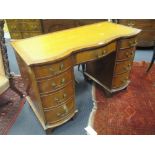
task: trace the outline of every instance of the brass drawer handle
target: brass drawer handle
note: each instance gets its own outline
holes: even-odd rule
[[[62,77],[61,84],[64,85],[66,81],[64,77],[63,79]]]
[[[57,97],[56,96],[54,100],[57,102],[59,102],[59,98]]]
[[[63,117],[68,113],[68,109],[66,105],[63,105],[63,112],[62,113],[58,112],[56,115],[59,117]]]
[[[121,81],[122,83],[126,83],[128,79],[128,77],[126,77],[122,80]]]
[[[53,89],[54,88],[56,87],[56,83],[54,81],[52,84]]]
[[[64,100],[67,96],[66,92],[65,94],[64,92],[62,99],[61,99],[57,97],[54,98],[54,99],[56,102],[60,102]]]
[[[135,24],[131,22],[127,24],[129,25],[128,26],[132,27],[132,26],[136,25]]]
[[[108,52],[105,50],[103,50],[102,53],[104,55]]]
[[[126,53],[126,57],[128,57],[129,59],[130,56],[128,52]]]
[[[64,67],[64,64],[62,62],[60,65],[60,69],[61,71]]]
[[[101,51],[101,55],[99,51],[97,54],[97,57],[100,58],[104,56],[107,52],[108,51],[105,50]]]
[[[53,68],[49,68],[49,71],[52,73],[54,73],[54,69]]]
[[[137,40],[133,40],[135,41],[129,41],[130,46],[136,46],[137,44]]]
[[[63,98],[66,98],[67,96],[67,94],[65,92],[63,95]]]

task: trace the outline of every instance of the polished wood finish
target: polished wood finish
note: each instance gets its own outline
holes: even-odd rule
[[[128,84],[129,71],[123,72],[122,74],[122,68],[127,66],[131,60],[132,56],[128,61],[128,57],[122,65],[118,64],[125,60],[120,58],[117,61],[117,53],[125,51],[125,46],[122,50],[122,42],[128,40],[135,40],[135,36],[139,33],[140,30],[117,25],[109,22],[101,22],[103,23],[93,24],[88,26],[84,26],[76,28],[40,36],[12,42],[13,47],[14,47],[17,59],[24,82],[26,86],[28,95],[27,99],[40,122],[45,130],[61,125],[73,117],[76,113],[75,98],[75,84],[74,80],[73,67],[78,64],[85,63],[95,63],[95,67],[90,74],[95,82],[100,83],[103,88],[110,93],[124,89]],[[135,48],[130,45],[127,50]]]
[[[46,119],[48,124],[51,124],[62,120],[63,119],[64,119],[70,115],[71,112],[72,114],[75,110],[75,105],[74,100],[75,99],[71,98],[69,99],[62,105],[58,107],[46,110],[44,110],[45,116]]]
[[[142,32],[138,35],[137,39],[138,43],[137,46],[142,47],[150,47],[154,45],[153,43],[155,39],[155,20],[153,19],[122,19],[118,20],[119,23],[125,25],[133,27],[142,29]]]
[[[59,88],[64,87],[72,80],[73,69],[71,69],[67,70],[67,71],[52,78],[45,79],[43,80],[37,81],[40,94],[50,93],[54,91],[57,91]]]
[[[52,77],[61,73],[65,71],[70,68],[73,64],[72,58],[70,57],[68,57],[64,59],[55,63],[53,63],[42,65],[39,66],[39,65],[33,67],[36,78],[37,79],[39,80],[40,79],[48,77]]]
[[[66,85],[67,86],[63,88],[58,91],[57,91],[53,93],[41,95],[42,104],[44,109],[46,109],[56,107],[63,104],[63,103],[71,97],[74,93],[73,88],[74,90],[74,83],[71,81],[70,83]]]
[[[110,54],[102,60],[98,60],[94,62],[90,62],[86,64],[85,75],[94,80],[105,88],[106,92],[112,93],[117,91],[121,89],[122,88],[123,89],[128,86],[129,80],[129,75],[132,65],[135,52],[135,50],[136,42],[135,44],[136,37],[128,37],[130,38],[120,39],[117,42],[117,48],[113,50],[117,52],[115,52]]]
[[[80,52],[75,55],[75,60],[77,65],[78,64],[85,63],[85,62],[94,60],[99,59],[103,57],[116,50],[116,42],[114,42],[112,43],[107,45],[107,46],[99,48],[88,50],[81,52]]]

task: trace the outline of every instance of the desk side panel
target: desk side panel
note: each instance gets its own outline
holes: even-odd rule
[[[44,115],[41,103],[40,96],[38,92],[38,89],[36,83],[35,77],[33,72],[31,68],[32,67],[27,66],[26,64],[18,54],[16,52],[16,56],[20,71],[25,87],[27,95],[30,97],[33,104],[33,106],[37,112],[40,116],[42,119],[43,117],[43,122],[45,123]]]

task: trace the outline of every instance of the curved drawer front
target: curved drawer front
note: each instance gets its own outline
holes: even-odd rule
[[[129,72],[128,72],[121,74],[114,77],[113,76],[112,86],[113,90],[115,88],[123,87],[122,86],[126,85],[129,77]]]
[[[60,88],[65,87],[71,80],[72,82],[72,77],[73,71],[74,70],[70,69],[65,72],[59,75],[49,79],[46,79],[38,81],[38,85],[39,91],[41,95],[45,93],[49,93],[54,91]]]
[[[108,45],[104,47],[90,50],[85,51],[77,53],[75,56],[76,65],[77,64],[78,64],[89,61],[98,59],[103,57],[109,53],[115,51],[116,49],[116,42],[112,42],[114,43],[111,43]]]
[[[129,48],[133,47],[137,45],[137,41],[135,37],[131,38],[125,39],[120,40],[120,49]]]
[[[39,66],[35,66],[33,67],[34,73],[36,77],[36,79],[41,79],[41,78],[54,76],[66,70],[70,67],[72,66],[72,61],[71,57],[69,57],[61,61],[55,63]]]
[[[62,104],[72,96],[74,96],[74,93],[73,82],[70,83],[63,89],[55,93],[49,94],[50,95],[45,95],[41,96],[42,104],[44,109],[55,107],[56,107]]]
[[[120,61],[132,58],[133,56],[134,58],[135,47],[131,47],[133,48],[123,49],[125,50],[119,50],[119,52],[117,52],[117,61]]]
[[[66,102],[66,103],[61,106],[57,108],[54,108],[50,110],[44,110],[45,116],[45,120],[46,118],[47,123],[52,124],[50,123],[54,123],[66,118],[70,113],[74,111],[75,107],[74,101],[72,97],[71,99]]]
[[[119,74],[130,71],[131,69],[132,64],[132,60],[125,60],[127,61],[118,62],[116,63],[115,70],[114,74]]]

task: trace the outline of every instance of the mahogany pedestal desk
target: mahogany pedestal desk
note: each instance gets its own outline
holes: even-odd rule
[[[88,76],[103,87],[103,89],[111,93],[121,90],[127,87],[129,80],[129,75],[133,60],[136,43],[135,38],[140,31],[139,29],[132,28],[109,22],[101,22],[99,23],[61,31],[19,40],[11,42],[15,51],[20,70],[22,75],[28,96],[27,95],[27,100],[45,130],[51,129],[64,123],[73,117],[76,112],[75,103],[75,93],[73,67],[76,65],[88,62],[95,66],[87,72]]]

